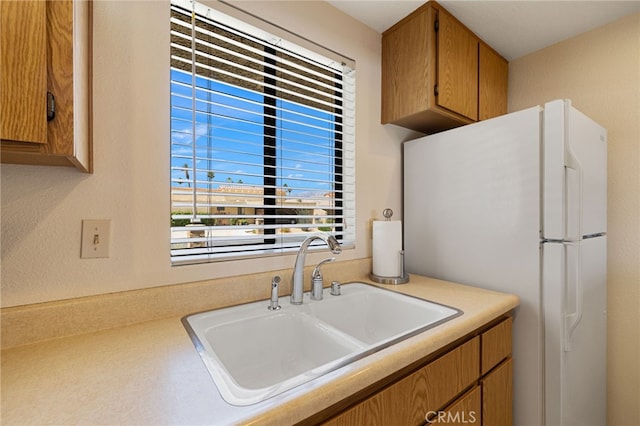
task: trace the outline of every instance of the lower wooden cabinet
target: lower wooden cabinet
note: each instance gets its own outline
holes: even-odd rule
[[[498,367],[485,376],[481,379],[482,389],[482,419],[484,425],[499,426],[508,426],[512,425],[512,407],[513,403],[511,390],[513,379],[512,374],[513,366],[513,362],[512,358],[508,358]]]
[[[481,334],[482,354],[481,358],[482,412],[483,424],[494,426],[510,426],[512,422],[512,378],[513,361],[510,356],[512,351],[512,318],[509,317]]]
[[[476,337],[451,351],[422,368],[334,418],[325,424],[330,425],[385,425],[400,424],[407,425],[424,423],[428,413],[435,413],[477,380],[479,369],[479,338]]]
[[[486,374],[511,354],[512,348],[512,318],[510,317],[485,331],[480,335],[482,348],[481,359],[481,374],[484,375]]]
[[[481,425],[483,421],[482,414],[482,388],[479,386],[474,386],[472,389],[452,403],[450,406],[438,412],[430,413],[427,420],[428,424],[434,424],[454,426],[473,425]]]
[[[511,317],[482,328],[466,337],[461,344],[388,386],[334,416],[323,424],[334,426],[382,425],[417,425],[430,424],[508,426],[512,424],[512,396]]]

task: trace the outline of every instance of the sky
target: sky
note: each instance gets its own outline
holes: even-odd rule
[[[232,182],[263,186],[263,94],[202,78],[195,81],[198,87],[197,93],[195,134],[198,187],[207,187],[210,181],[213,188]],[[287,186],[292,197],[305,197],[324,194],[333,190],[334,120],[333,114],[285,100],[279,100],[277,111],[277,186]],[[193,180],[193,127],[192,75],[183,71],[172,69],[171,98],[171,166],[172,186],[189,186],[179,182],[187,177],[183,165],[188,165],[189,178]]]

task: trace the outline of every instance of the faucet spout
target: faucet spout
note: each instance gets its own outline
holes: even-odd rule
[[[291,304],[299,305],[303,303],[304,277],[304,268],[306,257],[306,253],[309,246],[314,240],[322,240],[333,254],[341,254],[341,246],[337,239],[333,235],[322,233],[315,233],[305,239],[301,245],[297,255],[293,272],[292,285],[292,290],[290,300]]]

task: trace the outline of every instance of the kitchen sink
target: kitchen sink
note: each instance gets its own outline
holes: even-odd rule
[[[431,328],[462,314],[460,310],[429,301],[405,295],[363,283],[343,284],[340,296],[332,296],[325,288],[322,301],[312,301],[305,293],[303,305],[291,305],[287,296],[280,299],[281,309],[276,311],[267,310],[268,300],[189,315],[182,320],[224,400],[233,405],[243,406],[256,403],[300,385],[416,334]]]
[[[309,312],[312,316],[332,327],[349,335],[367,345],[378,345],[406,337],[416,331],[423,331],[428,325],[432,327],[447,319],[451,319],[458,310],[421,299],[363,284],[352,284],[344,287],[341,297],[328,297],[321,303],[315,303],[306,305]]]

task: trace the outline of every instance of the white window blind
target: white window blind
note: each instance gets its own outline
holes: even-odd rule
[[[332,234],[345,246],[353,246],[355,239],[355,72],[353,68],[194,2],[181,0],[171,0],[171,257],[173,264],[205,262],[252,256],[275,255],[294,251],[309,234],[320,231]]]

